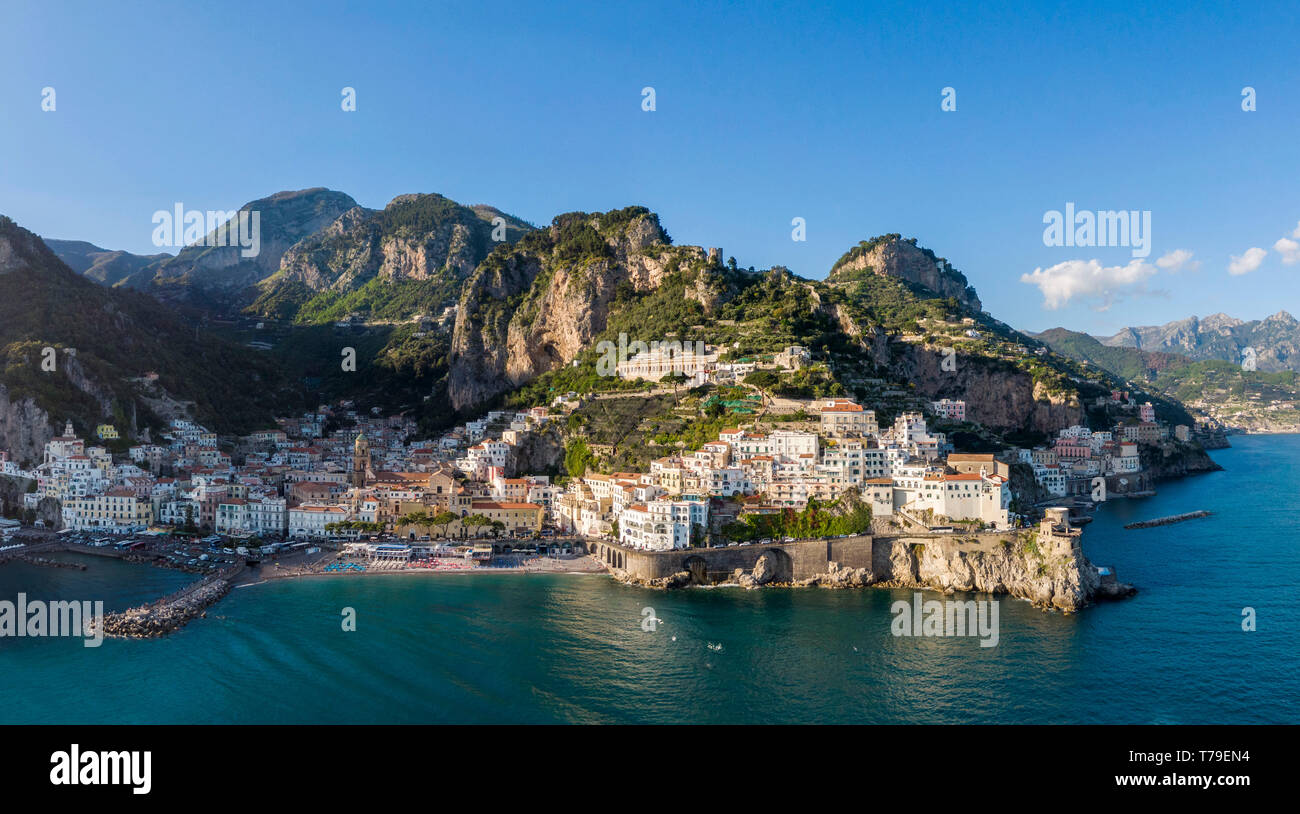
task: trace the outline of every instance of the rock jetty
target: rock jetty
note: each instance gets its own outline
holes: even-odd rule
[[[86,564],[58,560],[29,555],[19,555],[17,559],[36,566],[56,568],[69,568],[83,571],[87,570]]]
[[[1191,512],[1158,518],[1126,524],[1124,529],[1140,529],[1168,525],[1188,520],[1207,517],[1213,513],[1203,510]]]
[[[177,630],[194,618],[205,615],[206,608],[227,594],[231,586],[229,580],[223,576],[213,576],[151,604],[104,615],[102,635],[106,637],[129,638],[147,638],[158,637]]]

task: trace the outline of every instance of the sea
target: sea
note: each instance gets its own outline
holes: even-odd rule
[[[78,639],[0,638],[0,723],[653,723],[1066,723],[1300,723],[1300,435],[1231,437],[1232,448],[1211,453],[1225,470],[1161,483],[1156,496],[1107,502],[1084,531],[1084,553],[1139,589],[1138,595],[1069,614],[1042,611],[1021,600],[999,597],[997,646],[981,647],[978,637],[895,636],[893,603],[912,601],[912,590],[695,588],[665,593],[621,585],[602,575],[552,574],[391,575],[271,581],[234,590],[200,619],[162,639],[109,641],[89,649]],[[150,600],[193,579],[185,574],[83,555],[87,570],[41,568],[16,561],[0,565],[0,598],[102,599],[111,611]],[[1141,530],[1124,530],[1124,523],[1197,510],[1213,512],[1208,518]],[[922,599],[992,599],[986,595],[946,597],[926,592]]]

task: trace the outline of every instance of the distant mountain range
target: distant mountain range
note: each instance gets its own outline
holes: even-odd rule
[[[155,269],[174,257],[170,254],[138,255],[120,250],[108,250],[84,241],[48,239],[44,243],[74,271],[102,284],[112,287],[139,274],[146,269]]]
[[[1244,321],[1218,313],[1199,319],[1195,316],[1157,326],[1128,327],[1108,338],[1099,339],[1106,346],[1179,354],[1195,361],[1215,359],[1238,363],[1243,362],[1252,348],[1256,368],[1261,371],[1300,370],[1300,322],[1284,310],[1262,320]]]
[[[1058,353],[1106,371],[1140,387],[1149,388],[1183,404],[1196,415],[1236,429],[1255,432],[1300,432],[1300,375],[1293,369],[1279,369],[1283,363],[1295,363],[1295,357],[1290,354],[1287,324],[1296,322],[1284,312],[1264,320],[1248,323],[1218,315],[1199,321],[1193,319],[1154,328],[1127,329],[1111,339],[1128,338],[1160,346],[1195,348],[1201,357],[1105,343],[1090,335],[1061,328],[1050,329],[1035,336]],[[1231,357],[1234,342],[1247,338],[1256,344],[1257,370],[1248,370],[1239,359],[1221,359],[1210,350]]]

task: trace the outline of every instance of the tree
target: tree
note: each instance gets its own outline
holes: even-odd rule
[[[582,477],[590,466],[594,463],[595,457],[584,439],[576,438],[569,443],[565,455],[565,467],[568,474],[574,477]]]
[[[455,522],[458,518],[456,514],[447,510],[440,512],[432,518],[431,522],[435,525],[440,526],[442,530],[441,536],[446,539],[451,522]]]
[[[426,511],[418,510],[405,514],[399,518],[399,522],[404,525],[422,528],[427,532],[430,530],[430,526],[434,521]]]
[[[477,529],[490,525],[492,521],[481,514],[472,514],[462,520],[463,525],[471,529],[476,530],[473,536],[478,536]]]
[[[689,377],[685,373],[679,372],[674,372],[662,377],[661,382],[665,381],[671,383],[673,387],[674,399],[674,406],[678,405],[678,389],[681,384],[689,380]]]

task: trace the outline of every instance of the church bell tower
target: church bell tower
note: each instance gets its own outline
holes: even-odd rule
[[[352,464],[352,486],[359,488],[364,487],[371,467],[371,460],[369,444],[362,431],[355,439]]]

